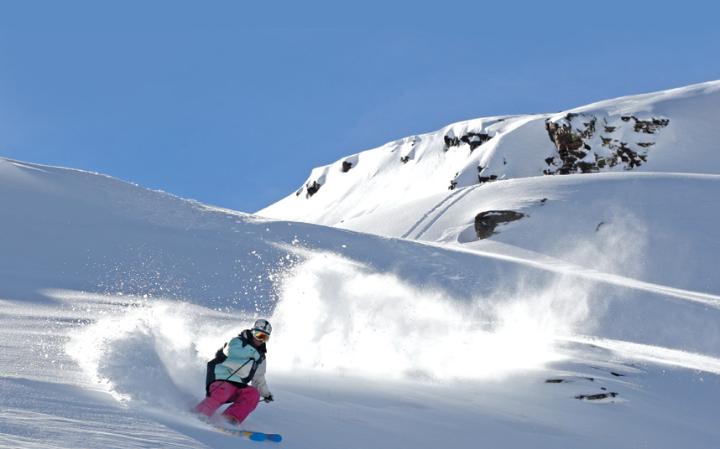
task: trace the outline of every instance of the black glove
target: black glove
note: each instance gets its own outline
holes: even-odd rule
[[[267,396],[263,397],[263,401],[267,403],[274,401],[274,398],[272,394],[268,394]]]

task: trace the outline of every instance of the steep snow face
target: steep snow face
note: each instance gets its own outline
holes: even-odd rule
[[[547,175],[617,171],[647,171],[705,173],[720,173],[720,156],[716,150],[718,138],[716,118],[720,112],[720,80],[677,89],[609,100],[554,114],[482,118],[454,124],[432,133],[404,138],[339,160],[332,164],[314,169],[306,182],[297,192],[258,212],[262,216],[302,221],[335,226],[373,213],[377,208],[409,203],[416,199],[450,190],[501,180]]]

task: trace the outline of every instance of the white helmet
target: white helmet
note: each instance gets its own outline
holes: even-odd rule
[[[264,333],[268,335],[270,335],[272,331],[272,327],[271,325],[267,320],[263,319],[259,319],[257,320],[256,320],[253,326],[253,331],[259,331]]]

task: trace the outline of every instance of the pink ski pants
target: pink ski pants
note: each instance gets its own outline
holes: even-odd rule
[[[243,388],[239,388],[229,382],[219,381],[215,381],[210,386],[210,396],[206,397],[203,401],[196,406],[195,410],[204,415],[210,417],[226,402],[232,402],[232,405],[223,412],[224,417],[235,419],[238,423],[243,421],[257,406],[259,402],[260,395],[257,389],[251,386]]]

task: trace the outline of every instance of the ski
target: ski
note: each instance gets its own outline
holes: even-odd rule
[[[234,436],[240,437],[254,441],[260,442],[265,441],[278,443],[282,441],[282,436],[279,434],[267,433],[252,431],[241,429],[232,429],[228,428],[218,425],[213,425],[214,428],[226,434]]]
[[[279,434],[258,432],[237,428],[228,428],[217,422],[216,420],[210,419],[202,415],[195,414],[199,419],[212,428],[225,434],[260,442],[265,441],[278,443],[282,441],[282,436]]]

